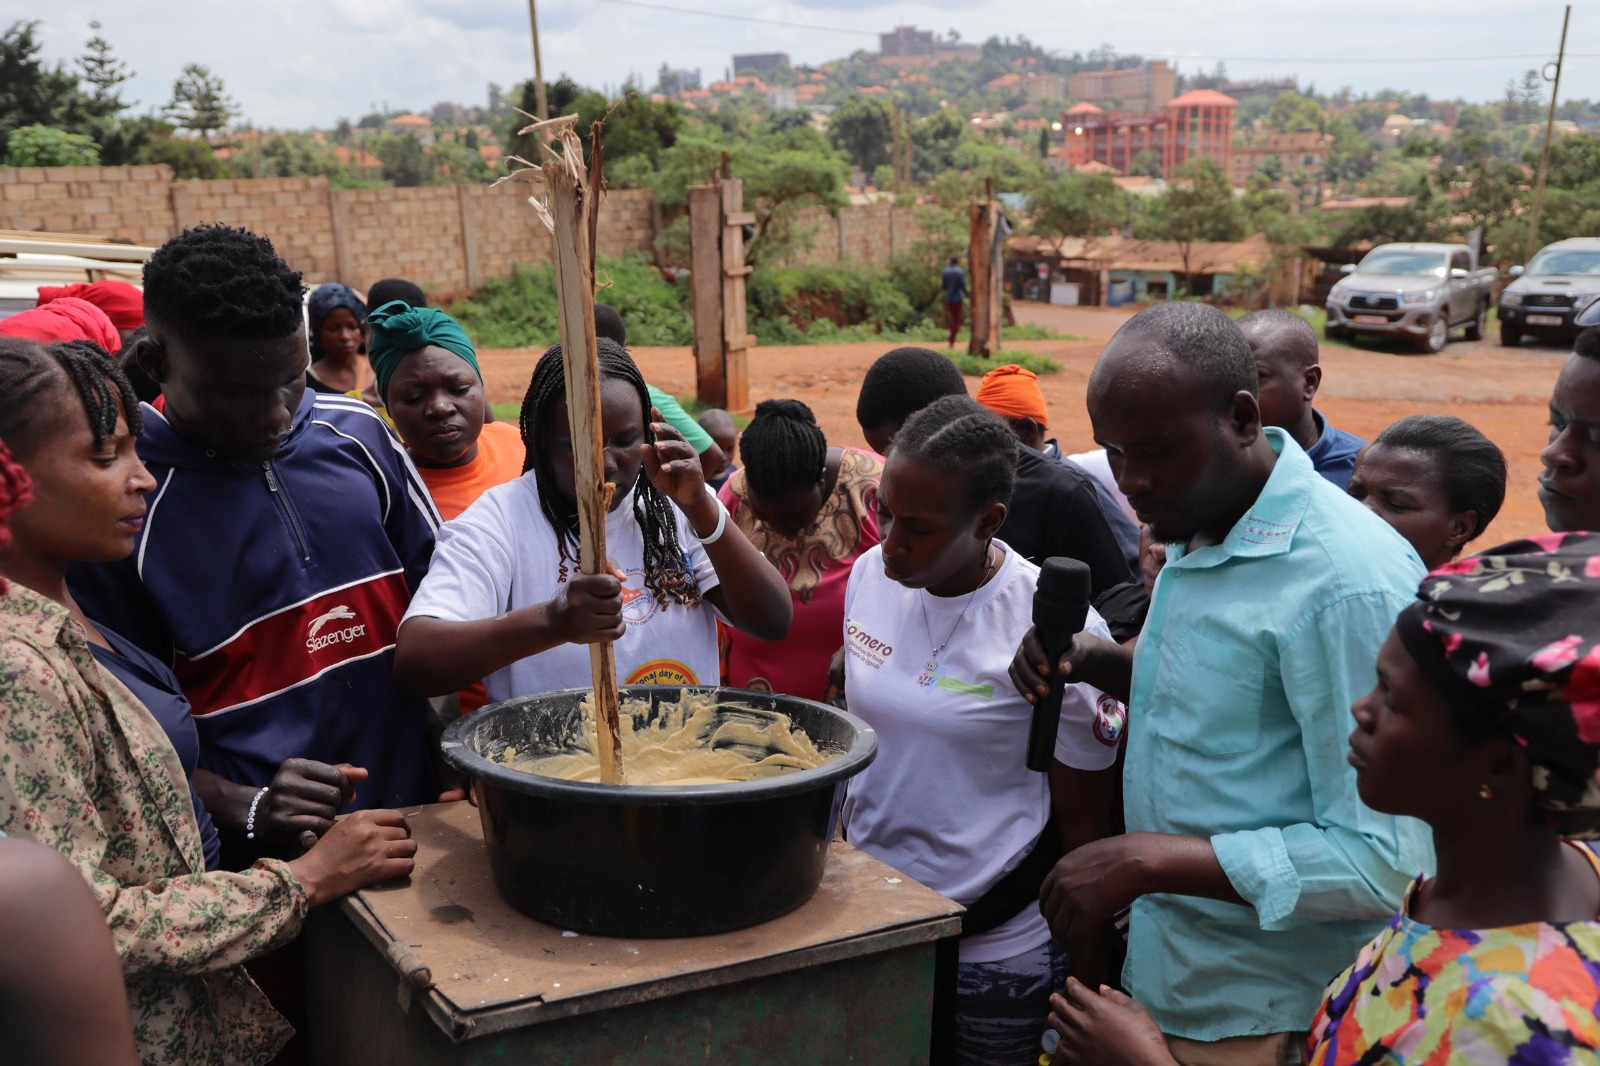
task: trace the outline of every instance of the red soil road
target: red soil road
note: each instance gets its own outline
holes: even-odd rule
[[[1416,413],[1450,413],[1473,423],[1505,451],[1511,468],[1506,505],[1480,546],[1546,531],[1536,495],[1539,453],[1545,443],[1548,397],[1568,349],[1554,346],[1501,349],[1494,339],[1474,343],[1454,341],[1440,355],[1426,356],[1401,351],[1323,346],[1324,380],[1317,405],[1336,426],[1369,439],[1397,418]],[[853,417],[857,393],[866,369],[891,345],[878,343],[757,347],[750,352],[751,399],[795,397],[811,406],[831,443],[861,446],[864,442]],[[1131,312],[1016,304],[1017,318],[1046,325],[1084,340],[1018,341],[1016,347],[1056,359],[1064,369],[1040,379],[1052,416],[1051,431],[1070,452],[1094,447],[1083,399],[1088,376],[1100,349]],[[479,353],[492,402],[520,402],[538,353],[530,350],[494,350]],[[680,395],[694,392],[694,369],[690,348],[635,348],[642,371],[653,384]],[[978,379],[969,378],[969,391],[976,391]]]

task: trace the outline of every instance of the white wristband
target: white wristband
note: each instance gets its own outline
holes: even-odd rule
[[[703,546],[708,546],[718,541],[725,532],[729,515],[726,507],[716,495],[711,493],[708,487],[707,491],[718,508],[719,517],[714,531],[708,536],[700,536],[696,534],[697,538]]]

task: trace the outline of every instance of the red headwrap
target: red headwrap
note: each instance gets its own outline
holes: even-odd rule
[[[102,280],[87,284],[75,284],[59,287],[39,287],[36,306],[43,306],[62,297],[72,297],[88,301],[101,309],[117,329],[133,330],[142,327],[145,323],[142,292],[127,282],[112,280]]]
[[[1048,413],[1035,373],[1015,364],[1007,364],[995,368],[984,375],[975,397],[978,403],[1004,418],[1030,418],[1043,428],[1048,426]]]
[[[61,297],[48,303],[0,320],[0,336],[18,337],[46,343],[86,339],[95,342],[110,353],[116,353],[121,348],[121,339],[116,327],[101,309],[86,300],[74,297]]]
[[[31,483],[21,466],[15,463],[3,441],[0,441],[0,555],[9,544],[10,534],[7,525],[10,514],[30,499]],[[5,581],[0,577],[0,593],[5,591]]]

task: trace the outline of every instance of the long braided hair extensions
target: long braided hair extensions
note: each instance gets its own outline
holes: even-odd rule
[[[520,411],[519,426],[525,450],[524,472],[535,472],[542,512],[556,533],[562,564],[576,567],[578,518],[575,501],[564,499],[556,485],[549,457],[544,451],[543,440],[555,401],[565,398],[565,377],[561,346],[549,347],[536,366]],[[643,535],[645,584],[661,607],[674,603],[689,607],[700,605],[701,594],[687,555],[678,539],[674,504],[651,483],[642,469],[634,489],[633,512]],[[625,348],[606,337],[596,342],[601,381],[624,380],[638,393],[642,426],[649,427],[651,405],[644,379]]]

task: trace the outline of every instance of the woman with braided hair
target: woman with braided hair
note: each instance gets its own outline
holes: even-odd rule
[[[296,937],[310,907],[411,871],[415,847],[399,811],[360,811],[335,824],[313,848],[294,860],[262,859],[240,872],[208,870],[201,827],[187,777],[199,752],[187,706],[170,668],[86,616],[66,584],[69,565],[116,561],[132,553],[147,513],[145,497],[156,485],[134,448],[142,419],[126,378],[115,362],[79,351],[0,340],[0,432],[32,481],[32,500],[10,519],[12,542],[0,562],[8,586],[0,599],[0,802],[0,832],[55,848],[78,869],[101,908],[124,971],[136,1045],[144,1063],[226,1064],[266,1062],[291,1034],[242,966]]]
[[[829,446],[809,407],[796,399],[762,401],[742,438],[746,465],[734,473],[718,494],[734,521],[786,580],[792,600],[794,624],[782,643],[766,642],[736,631],[728,633],[726,678],[733,687],[754,687],[820,701],[827,694],[829,661],[840,648],[846,584],[855,561],[879,542],[875,503],[882,459],[867,451]]]
[[[490,701],[591,684],[588,652],[582,645],[614,640],[621,684],[715,684],[719,671],[715,618],[764,640],[782,639],[792,620],[785,584],[705,487],[700,461],[679,433],[660,420],[635,363],[622,346],[604,337],[598,342],[605,477],[616,486],[606,531],[613,572],[588,575],[579,572],[573,454],[561,348],[553,345],[539,360],[522,407],[520,425],[526,452],[522,478],[491,489],[443,529],[429,570],[401,625],[395,661],[396,678],[418,692],[441,696],[483,679]]]

